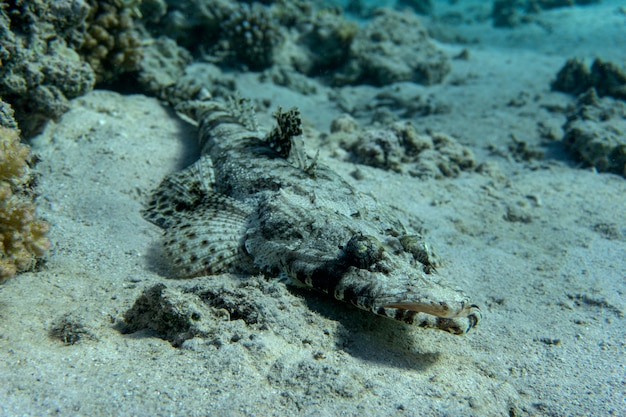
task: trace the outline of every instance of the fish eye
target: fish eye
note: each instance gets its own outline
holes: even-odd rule
[[[367,269],[382,259],[382,255],[384,251],[382,244],[374,237],[365,235],[359,233],[353,236],[344,247],[345,260],[351,265],[361,269]]]

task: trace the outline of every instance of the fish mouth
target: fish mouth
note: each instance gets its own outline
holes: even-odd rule
[[[462,335],[467,333],[479,323],[482,318],[482,314],[478,306],[474,304],[469,304],[459,310],[454,310],[444,307],[440,304],[432,304],[408,302],[399,302],[386,304],[377,310],[377,314],[381,315],[411,324],[416,324],[421,327],[438,329],[456,335]]]
[[[394,302],[383,305],[382,308],[391,308],[429,314],[437,317],[446,318],[466,317],[480,311],[479,307],[474,304],[470,304],[463,302],[457,302],[452,305],[446,302],[416,302],[403,301],[399,302]]]

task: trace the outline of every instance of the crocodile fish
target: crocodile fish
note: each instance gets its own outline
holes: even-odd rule
[[[446,285],[436,273],[437,260],[420,234],[410,230],[372,196],[360,193],[331,169],[305,153],[299,111],[295,108],[285,111],[277,109],[275,126],[265,134],[259,130],[250,102],[242,99],[223,102],[208,99],[181,103],[176,110],[197,124],[201,158],[189,167],[166,177],[153,193],[143,214],[144,218],[164,229],[164,251],[171,262],[174,271],[182,277],[220,274],[225,272],[260,273],[286,278],[293,283],[319,291],[378,315],[427,328],[435,328],[455,334],[464,334],[478,323],[481,317],[480,309],[461,291]]]

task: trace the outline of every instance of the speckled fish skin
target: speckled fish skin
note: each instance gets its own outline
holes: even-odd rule
[[[261,134],[245,111],[216,101],[209,100],[184,103],[176,109],[197,122],[202,153],[200,160],[185,170],[166,177],[153,195],[144,214],[145,218],[165,229],[165,250],[179,276],[211,275],[226,272],[265,273],[286,277],[297,283],[317,290],[376,314],[423,327],[440,329],[455,334],[464,334],[480,322],[481,312],[463,292],[442,283],[436,272],[428,247],[418,233],[411,232],[373,197],[358,192],[328,167],[307,157],[302,148],[303,142],[295,136],[301,133],[299,115],[295,109],[277,112],[278,125],[267,135]]]

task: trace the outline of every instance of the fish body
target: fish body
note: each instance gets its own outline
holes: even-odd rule
[[[462,292],[442,283],[436,272],[436,259],[420,234],[409,230],[372,196],[360,193],[327,166],[307,156],[303,149],[299,113],[295,108],[285,112],[279,109],[275,115],[278,123],[268,134],[260,134],[252,113],[243,101],[233,101],[229,105],[212,100],[187,102],[179,106],[178,110],[197,122],[201,156],[193,165],[164,179],[152,196],[143,216],[164,229],[165,251],[179,275],[185,277],[233,272],[255,273],[262,272],[287,278],[293,282],[322,292],[375,314],[429,328],[435,328],[455,334],[464,334],[476,325],[481,317],[480,309]]]

